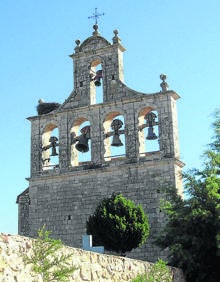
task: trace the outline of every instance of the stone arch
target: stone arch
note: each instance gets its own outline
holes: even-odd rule
[[[71,147],[71,155],[70,162],[71,166],[77,166],[82,164],[83,163],[91,161],[91,151],[90,126],[90,121],[85,117],[78,117],[73,123],[70,130],[70,135],[71,143],[70,141]],[[83,140],[86,148],[86,145],[88,145],[88,151],[79,151],[79,148],[76,147],[79,146],[80,143],[81,145]],[[85,132],[82,130],[86,130]]]
[[[146,153],[154,151],[160,151],[158,139],[159,134],[158,127],[158,114],[155,108],[149,106],[141,109],[138,116],[138,124],[139,132],[138,130],[139,149],[139,153],[140,155],[144,155]],[[148,114],[153,117],[155,118],[153,122],[149,124],[148,119],[146,119]]]
[[[111,161],[111,160],[123,157],[124,158],[126,153],[125,142],[125,129],[124,131],[125,125],[125,120],[124,116],[121,111],[116,110],[111,112],[110,112],[105,116],[103,124],[104,130],[104,160],[107,161]],[[120,126],[121,126],[118,131],[118,137],[117,135],[115,139],[115,132],[112,127],[112,124],[114,120],[120,120],[121,122]],[[114,139],[118,141],[120,145],[118,146],[112,146],[113,142],[114,143]]]
[[[59,165],[59,130],[57,124],[53,122],[51,122],[46,125],[43,129],[43,131],[41,137],[41,142],[42,146],[41,149],[42,153],[41,157],[42,165],[42,169],[45,170],[51,169]]]

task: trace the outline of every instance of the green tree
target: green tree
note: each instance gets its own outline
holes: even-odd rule
[[[125,198],[120,194],[112,194],[111,198],[105,198],[100,202],[95,211],[93,215],[90,216],[87,222],[87,234],[91,234],[93,237],[93,241],[95,245],[103,245],[106,250],[114,251],[124,255],[128,251],[141,245],[145,242],[149,234],[149,229],[148,218],[145,214],[142,207],[140,205],[136,205],[130,200]]]
[[[29,255],[25,255],[23,258],[25,264],[32,264],[32,269],[35,273],[40,275],[43,282],[53,282],[57,281],[61,282],[69,281],[70,276],[77,268],[74,266],[70,266],[70,260],[72,256],[71,253],[67,255],[63,254],[61,250],[63,247],[61,240],[56,240],[49,237],[51,232],[46,230],[45,225],[38,231],[38,238],[35,240],[33,240],[32,249],[31,248],[32,253]]]
[[[168,216],[168,221],[162,233],[156,242],[160,247],[164,248],[169,247],[170,253],[169,262],[172,265],[182,268],[186,277],[187,281],[200,282],[215,282],[219,281],[220,269],[219,271],[220,261],[219,244],[220,224],[219,220],[220,216],[220,160],[220,113],[218,110],[215,114],[215,122],[213,123],[214,133],[213,142],[208,146],[208,150],[203,153],[204,161],[202,169],[197,169],[191,170],[184,174],[185,185],[185,189],[187,196],[185,200],[181,198],[173,188],[170,194],[171,200],[162,205]]]
[[[172,273],[168,266],[167,267],[166,262],[160,259],[150,268],[150,269],[147,273],[138,275],[137,277],[132,280],[132,282],[171,282],[173,281],[172,277]]]

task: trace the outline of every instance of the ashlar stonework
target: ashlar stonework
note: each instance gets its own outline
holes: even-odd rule
[[[71,255],[68,265],[73,266],[77,268],[72,274],[69,279],[69,281],[82,282],[86,281],[105,282],[113,281],[118,282],[130,281],[138,275],[147,272],[152,264],[132,259],[117,256],[105,255],[74,248],[64,247],[60,252],[60,253]],[[6,234],[0,234],[0,282],[32,282],[36,281],[41,282],[43,278],[32,271],[32,264],[25,265],[23,258],[25,255],[30,256],[32,251],[32,239],[20,236],[14,236]],[[183,282],[185,281],[181,270],[174,268],[170,268],[172,277],[174,282]]]
[[[155,261],[159,258],[167,259],[167,251],[161,250],[153,244],[153,236],[159,233],[165,222],[165,216],[160,207],[160,200],[167,197],[166,188],[175,187],[180,195],[182,192],[182,178],[181,173],[183,165],[180,159],[176,102],[179,98],[178,93],[168,89],[168,85],[165,81],[166,76],[162,75],[162,90],[155,93],[141,93],[131,89],[124,83],[123,58],[124,49],[116,29],[111,43],[101,36],[95,24],[93,34],[83,42],[76,40],[76,46],[72,55],[73,65],[74,89],[66,100],[60,105],[55,107],[53,102],[50,111],[42,99],[38,101],[41,109],[45,106],[47,112],[39,111],[38,115],[27,118],[31,124],[31,173],[28,179],[29,187],[16,198],[19,208],[18,231],[20,235],[35,237],[39,229],[45,224],[47,229],[51,231],[55,238],[59,238],[67,245],[78,248],[82,248],[81,241],[82,235],[86,233],[86,220],[94,211],[99,201],[113,193],[121,193],[126,197],[132,200],[137,204],[141,204],[148,215],[151,229],[149,238],[146,244],[126,255],[131,257],[151,261]]]

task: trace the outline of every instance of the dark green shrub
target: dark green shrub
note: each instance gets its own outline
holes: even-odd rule
[[[149,229],[148,218],[145,214],[142,207],[140,205],[136,205],[130,200],[125,198],[120,194],[112,194],[111,198],[105,198],[100,202],[95,211],[93,215],[90,216],[87,222],[87,233],[93,236],[94,245],[103,245],[106,250],[114,251],[124,255],[128,250],[129,251],[142,245],[146,240],[149,234]]]

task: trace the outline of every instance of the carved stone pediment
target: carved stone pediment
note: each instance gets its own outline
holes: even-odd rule
[[[101,36],[92,36],[88,38],[80,45],[79,52],[85,52],[92,51],[106,47],[110,46],[111,44],[106,39]]]

